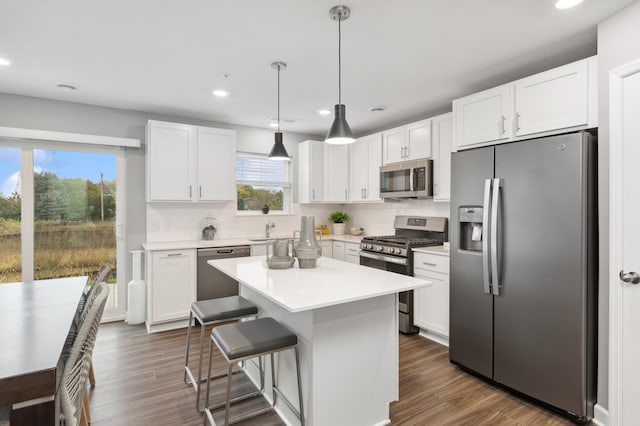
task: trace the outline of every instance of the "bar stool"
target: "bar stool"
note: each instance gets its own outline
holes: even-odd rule
[[[202,363],[205,331],[206,325],[212,325],[216,326],[226,322],[233,321],[256,316],[258,312],[258,308],[241,296],[232,296],[228,297],[194,302],[191,306],[188,329],[184,370],[184,380],[185,384],[192,384],[196,392],[196,407],[201,413],[204,409],[200,407],[200,396],[202,379]],[[188,365],[189,359],[191,333],[193,318],[200,324],[201,328],[198,370],[198,377],[197,381]],[[226,372],[213,377],[217,378],[225,376]],[[240,369],[233,372],[241,371]]]
[[[205,416],[204,423],[208,421],[215,426],[212,412],[225,405],[225,426],[230,424],[229,419],[231,404],[249,398],[256,394],[256,392],[231,399],[231,372],[234,364],[256,357],[260,358],[265,355],[271,355],[271,373],[273,397],[271,407],[253,412],[235,419],[233,423],[274,410],[277,396],[281,397],[298,418],[303,426],[304,422],[299,357],[297,337],[273,318],[266,317],[250,321],[220,326],[212,330],[210,348],[213,349],[213,342],[216,344],[226,361],[228,370],[227,383],[226,402],[208,407],[211,380],[207,381]],[[289,349],[294,349],[295,353],[299,406],[299,412],[278,388],[275,380],[274,353]],[[208,379],[211,378],[212,362],[211,354],[209,358]],[[263,379],[262,363],[260,363],[261,368],[260,375],[261,388],[264,387]]]

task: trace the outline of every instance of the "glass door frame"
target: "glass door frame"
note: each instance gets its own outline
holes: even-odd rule
[[[105,309],[102,322],[124,320],[126,312],[126,287],[125,283],[127,270],[126,233],[126,165],[125,148],[121,146],[61,141],[42,141],[6,138],[8,139],[0,139],[0,146],[15,147],[21,150],[21,188],[33,188],[34,180],[34,150],[57,150],[81,152],[111,154],[116,156],[116,219],[114,232],[116,236],[116,261],[120,272],[116,277],[116,308]],[[34,260],[35,256],[34,237],[34,190],[22,191],[21,200],[21,215],[22,281],[29,281],[34,279]]]

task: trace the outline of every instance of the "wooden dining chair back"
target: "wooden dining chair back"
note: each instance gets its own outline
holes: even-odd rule
[[[74,426],[88,423],[85,417],[83,420],[83,408],[92,354],[98,330],[109,292],[108,284],[100,282],[92,292],[94,297],[88,298],[78,329],[76,337],[66,360],[63,372],[60,395],[61,411],[64,420],[63,425]]]

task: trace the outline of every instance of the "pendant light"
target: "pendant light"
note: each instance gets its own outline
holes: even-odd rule
[[[280,71],[286,69],[286,63],[278,61],[272,63],[271,67],[277,70],[277,131],[275,134],[275,142],[268,156],[268,160],[289,161],[291,160],[283,144],[283,136],[281,131],[280,133]]]
[[[331,144],[347,144],[355,142],[351,130],[346,120],[346,108],[341,102],[341,21],[348,19],[350,15],[350,10],[347,6],[339,5],[331,8],[329,12],[331,20],[338,21],[338,60],[339,94],[338,104],[335,107],[335,114],[334,121],[326,137],[325,142]]]

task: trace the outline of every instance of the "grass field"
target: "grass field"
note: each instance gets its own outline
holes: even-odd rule
[[[93,278],[103,263],[108,262],[116,269],[116,242],[113,230],[114,226],[112,221],[105,222],[64,224],[55,222],[36,222],[34,239],[35,253],[35,279],[43,279],[70,276],[88,275]],[[22,281],[20,222],[11,220],[0,219],[0,282]],[[115,278],[115,272],[110,275]]]

